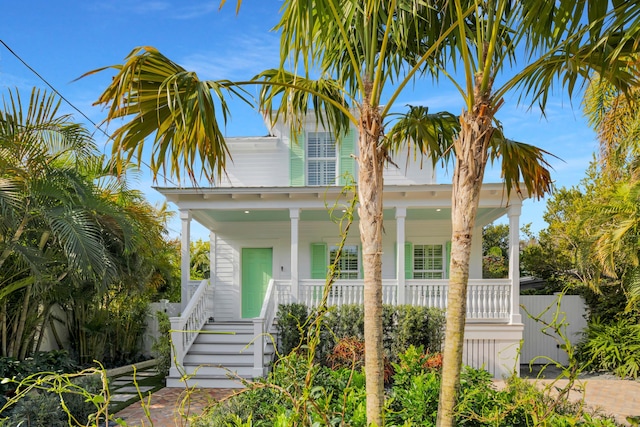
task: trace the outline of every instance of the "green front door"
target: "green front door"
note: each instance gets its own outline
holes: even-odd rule
[[[251,318],[259,316],[269,282],[272,277],[272,248],[243,248],[241,255],[241,277],[242,318]]]

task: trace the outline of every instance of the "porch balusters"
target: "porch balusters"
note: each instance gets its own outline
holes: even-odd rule
[[[511,287],[509,279],[496,279],[491,281],[481,280],[470,280],[467,303],[467,316],[470,321],[509,321],[511,310]],[[407,282],[405,295],[406,299],[405,303],[411,305],[446,309],[448,284],[446,280],[433,280],[425,281],[414,279]],[[340,280],[334,283],[328,299],[328,306],[334,306],[363,303],[363,284],[358,282],[344,280]],[[300,302],[311,308],[316,308],[321,300],[325,282],[307,280],[300,282]],[[398,296],[398,289],[393,280],[387,280],[383,285],[383,304],[399,305]]]

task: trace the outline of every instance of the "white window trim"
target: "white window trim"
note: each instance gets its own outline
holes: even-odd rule
[[[331,132],[321,131],[316,131],[312,132],[307,132],[306,136],[307,136],[305,147],[305,183],[309,186],[320,186],[335,185],[338,181],[340,168],[339,159],[339,152],[336,141]],[[335,165],[333,178],[332,182],[316,184],[310,184],[309,173],[309,163],[314,162],[323,163],[333,161]],[[334,142],[334,157],[312,157],[309,155],[311,135],[317,135],[318,137],[322,136],[322,140],[326,143],[327,139]]]
[[[446,276],[446,267],[447,257],[445,244],[439,243],[413,243],[413,252],[412,256],[413,262],[412,269],[413,267],[413,277],[424,280],[428,280],[432,279],[437,280],[444,279]],[[420,247],[424,247],[426,246],[434,247],[439,246],[441,249],[441,254],[442,264],[441,269],[432,269],[416,270],[416,249]],[[426,275],[432,275],[440,273],[441,278],[426,278],[416,277],[423,274]],[[426,256],[425,259],[429,259]]]
[[[338,279],[347,280],[356,280],[360,278],[360,274],[361,260],[360,253],[358,245],[345,244],[343,248],[343,260],[346,253],[349,248],[349,250],[353,249],[355,250],[356,264],[356,270],[348,270],[340,269]],[[332,252],[339,247],[335,245],[328,246],[329,256],[329,262],[333,264]],[[351,276],[355,275],[355,277],[342,277],[343,273],[344,274]]]

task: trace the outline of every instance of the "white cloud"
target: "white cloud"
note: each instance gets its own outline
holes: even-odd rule
[[[279,51],[279,40],[272,35],[259,38],[247,37],[237,37],[225,40],[224,44],[220,44],[209,51],[191,54],[181,60],[181,65],[187,69],[196,71],[202,79],[247,79],[269,67],[274,67],[278,65]]]

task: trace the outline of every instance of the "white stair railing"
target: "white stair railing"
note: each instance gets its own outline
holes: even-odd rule
[[[271,326],[273,323],[277,313],[278,301],[278,293],[276,290],[277,287],[275,282],[272,278],[267,289],[259,317],[253,319],[254,331],[254,377],[263,377],[266,373],[264,362],[264,357],[269,338],[267,335]]]
[[[213,316],[212,306],[211,302],[213,297],[213,286],[209,285],[209,280],[204,279],[199,285],[180,317],[174,317],[170,318],[171,325],[172,357],[171,376],[182,376],[178,369],[183,365],[184,358],[206,322]]]

